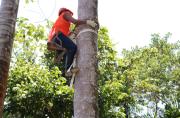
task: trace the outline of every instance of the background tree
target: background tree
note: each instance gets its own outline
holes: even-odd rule
[[[163,106],[173,101],[178,101],[178,95],[179,83],[176,81],[179,80],[179,74],[176,73],[179,68],[179,53],[179,44],[178,42],[173,44],[167,42],[170,36],[170,34],[164,35],[166,36],[162,37],[161,38],[159,34],[153,34],[152,37],[152,43],[147,47],[139,48],[135,48],[130,51],[124,51],[124,58],[125,58],[132,61],[129,62],[133,62],[134,69],[133,70],[136,77],[131,93],[135,97],[137,102],[136,104],[142,106],[147,107],[148,111],[150,117],[159,117],[164,114],[163,113],[164,110],[159,106]],[[179,102],[173,102],[174,103],[172,104],[177,103]]]
[[[13,38],[15,29],[15,25],[17,16],[19,1],[20,0],[13,1],[15,0],[1,0],[0,13],[0,117],[2,117],[3,108],[5,93],[6,95],[6,91],[8,75],[10,61],[11,53],[13,42]]]
[[[179,74],[176,73],[179,69],[179,43],[168,43],[168,39],[171,37],[169,33],[163,37],[158,34],[152,34],[152,42],[149,46],[140,48],[136,47],[129,50],[124,50],[121,58],[117,59],[107,57],[115,57],[113,54],[115,53],[110,45],[112,45],[110,41],[106,40],[108,39],[107,30],[103,29],[99,33],[104,35],[99,35],[98,41],[100,42],[99,49],[105,48],[103,50],[99,50],[101,56],[99,56],[99,60],[100,77],[99,81],[100,103],[100,116],[104,118],[113,117],[161,117],[165,117],[163,116],[175,113],[173,117],[178,116],[179,102],[179,83],[176,81],[179,81]],[[167,107],[166,113],[164,114],[165,109],[163,108],[171,103],[171,107]],[[148,109],[148,112],[143,115],[144,109]],[[118,65],[114,63],[118,61]]]

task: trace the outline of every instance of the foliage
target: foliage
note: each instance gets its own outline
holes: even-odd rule
[[[161,107],[170,102],[177,101],[176,103],[179,103],[178,97],[179,85],[179,74],[177,74],[177,70],[179,70],[179,65],[180,65],[178,53],[179,53],[180,44],[178,42],[173,44],[168,43],[168,39],[169,39],[171,34],[168,33],[165,37],[160,37],[160,35],[158,34],[153,34],[152,37],[152,43],[148,46],[150,47],[137,48],[139,47],[134,48],[130,51],[124,50],[123,55],[124,53],[124,59],[129,60],[133,67],[132,70],[135,76],[135,78],[133,78],[133,86],[130,88],[132,89],[131,93],[136,100],[136,105],[140,105],[149,108],[150,117],[159,117],[164,114],[163,113],[163,108]],[[127,75],[131,77],[131,72]],[[132,82],[127,82],[130,83]]]
[[[6,99],[5,110],[4,110],[10,117],[14,117],[18,118],[27,117],[39,118],[50,117],[52,118],[57,117],[72,117],[72,106],[73,90],[69,88],[66,84],[65,78],[61,77],[58,67],[52,67],[51,69],[42,62],[45,62],[40,59],[43,57],[43,50],[44,52],[46,47],[44,39],[45,39],[44,28],[41,26],[35,26],[27,21],[27,19],[19,18],[17,23],[16,34],[14,46],[13,55],[11,66],[10,75],[8,85],[8,90]]]
[[[180,109],[179,109],[175,107],[170,106],[172,105],[167,104],[165,108],[166,109],[165,114],[165,118],[180,118]]]
[[[123,92],[124,87],[121,80],[118,80],[119,75],[117,69],[116,53],[118,53],[113,49],[113,45],[108,35],[108,31],[106,28],[102,27],[99,32],[98,43],[98,56],[99,64],[98,62],[99,76],[98,80],[99,86],[99,97],[100,113],[100,117],[105,118],[113,118],[122,117],[122,118],[125,116],[124,111],[124,109],[120,106],[119,106],[122,101],[126,99],[128,95],[127,94]]]
[[[34,0],[25,0],[26,5],[27,4],[31,2],[34,2]]]

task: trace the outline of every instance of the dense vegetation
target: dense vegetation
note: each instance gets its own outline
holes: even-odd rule
[[[180,42],[173,43],[169,43],[168,40],[172,34],[168,33],[163,37],[158,34],[153,34],[149,45],[145,47],[135,47],[130,50],[123,50],[122,57],[117,57],[117,53],[114,49],[106,28],[102,27],[99,31],[98,46],[98,68],[99,76],[98,80],[99,90],[99,98],[100,118],[176,118],[180,117]],[[4,117],[11,118],[43,118],[47,117],[54,118],[71,118],[73,111],[73,90],[67,84],[66,79],[62,77],[60,72],[61,64],[57,65],[53,65],[53,57],[54,53],[48,52],[46,49],[46,41],[47,33],[45,33],[47,27],[39,26],[35,26],[27,21],[29,20],[23,18],[19,18],[17,24],[15,40],[13,50],[10,73],[8,84],[7,94],[5,104]]]

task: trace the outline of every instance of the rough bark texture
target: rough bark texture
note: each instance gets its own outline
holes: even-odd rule
[[[77,66],[78,66],[80,70],[75,79],[75,84],[74,103],[74,118],[99,118],[98,105],[98,100],[97,81],[97,34],[93,32],[85,30],[87,31],[82,33],[78,36],[77,43],[78,48],[77,61]],[[79,19],[97,19],[97,0],[79,0],[78,11],[78,15]],[[80,32],[86,29],[90,29],[91,28],[86,25],[82,25],[84,26],[80,26]],[[97,33],[98,28],[94,29]]]
[[[0,117],[2,117],[4,102],[4,100],[6,92],[7,83],[8,73],[10,61],[12,46],[13,42],[13,38],[15,29],[15,25],[16,21],[18,8],[19,2],[19,0],[2,0],[0,8]]]

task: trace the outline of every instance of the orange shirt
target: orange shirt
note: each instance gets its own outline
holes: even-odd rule
[[[48,41],[51,41],[53,37],[56,33],[61,32],[66,36],[68,36],[68,35],[70,31],[70,24],[72,24],[68,21],[64,19],[64,14],[65,12],[61,14],[56,21],[53,26],[49,34]]]

